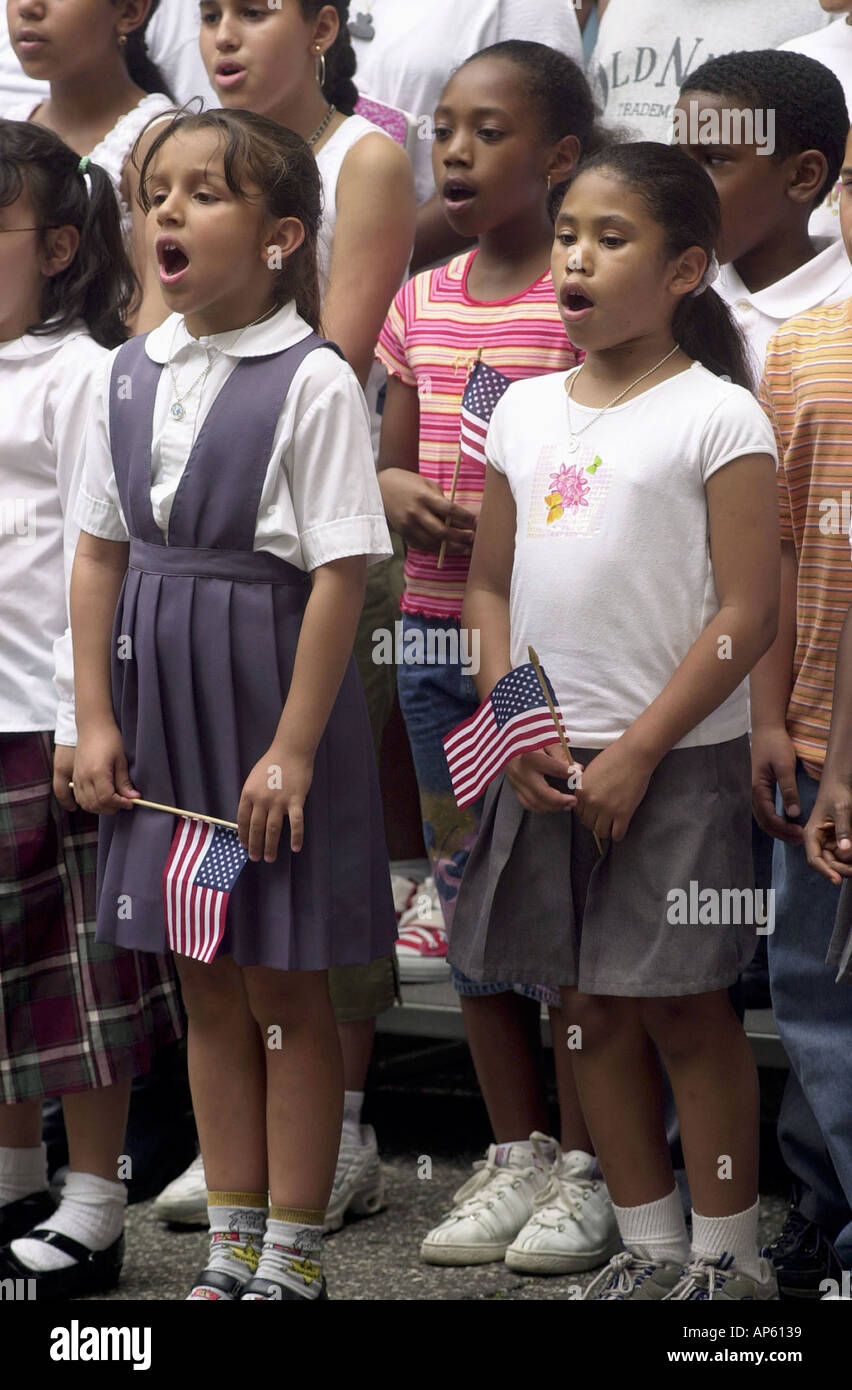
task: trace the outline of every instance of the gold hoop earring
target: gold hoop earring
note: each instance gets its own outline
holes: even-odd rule
[[[315,67],[316,69],[316,79],[321,90],[323,90],[326,82],[326,73],[327,67],[325,53],[318,45],[316,51],[317,55]]]
[[[548,174],[546,180],[546,187],[549,192],[551,185],[551,176],[552,175]]]
[[[119,48],[123,49],[127,46],[127,34],[119,34],[118,39]]]

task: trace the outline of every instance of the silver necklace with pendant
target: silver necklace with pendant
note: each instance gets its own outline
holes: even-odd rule
[[[585,363],[585,361],[571,379],[567,387],[566,401],[569,436],[564,446],[567,453],[575,453],[580,446],[580,437],[600,419],[602,415],[619,401],[634,387],[651,375],[673,356],[678,349],[678,343],[656,364],[633,381],[593,416],[587,424],[575,431],[571,422],[570,402],[575,383]]]
[[[172,382],[175,399],[169,409],[170,416],[177,421],[184,421],[187,413],[184,404],[198,387],[202,387],[213,366],[213,356],[220,350],[214,345],[208,345],[205,349],[207,356],[207,363],[204,369],[187,390],[181,394],[179,389],[173,364],[174,348],[178,330],[183,319],[175,326],[170,353],[167,363]],[[274,306],[257,319],[246,325],[239,332],[230,349],[235,346],[242,334],[250,328],[258,325],[277,311],[278,306]]]

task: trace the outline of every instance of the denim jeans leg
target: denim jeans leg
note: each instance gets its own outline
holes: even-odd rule
[[[792,1068],[779,1123],[778,1137],[782,1153],[801,1190],[799,1205],[803,1215],[818,1222],[834,1240],[842,1263],[852,1268],[852,1012],[852,992],[834,983],[835,971],[824,963],[841,890],[809,868],[803,847],[776,841],[773,860],[773,883],[775,890],[775,931],[768,937],[771,992],[776,1022]],[[819,786],[799,765],[797,779],[803,823],[809,818]]]

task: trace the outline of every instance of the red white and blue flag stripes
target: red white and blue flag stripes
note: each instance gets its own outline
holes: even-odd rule
[[[554,744],[559,739],[553,717],[547,704],[537,672],[532,663],[525,663],[511,671],[497,683],[489,696],[472,716],[452,730],[443,740],[455,796],[459,807],[470,805],[483,795],[489,783],[502,769],[508,761],[518,755]],[[564,725],[550,683],[542,669],[543,676],[564,732]]]
[[[190,819],[182,819],[174,836],[163,876],[163,895],[169,946],[177,953],[207,962],[213,959],[224,934],[227,905],[231,891],[248,857],[234,830]]]

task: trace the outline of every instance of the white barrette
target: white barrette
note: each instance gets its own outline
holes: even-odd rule
[[[719,275],[720,271],[720,266],[714,251],[712,252],[709,259],[701,280],[696,288],[690,292],[692,297],[700,295],[710,286],[715,282]]]

